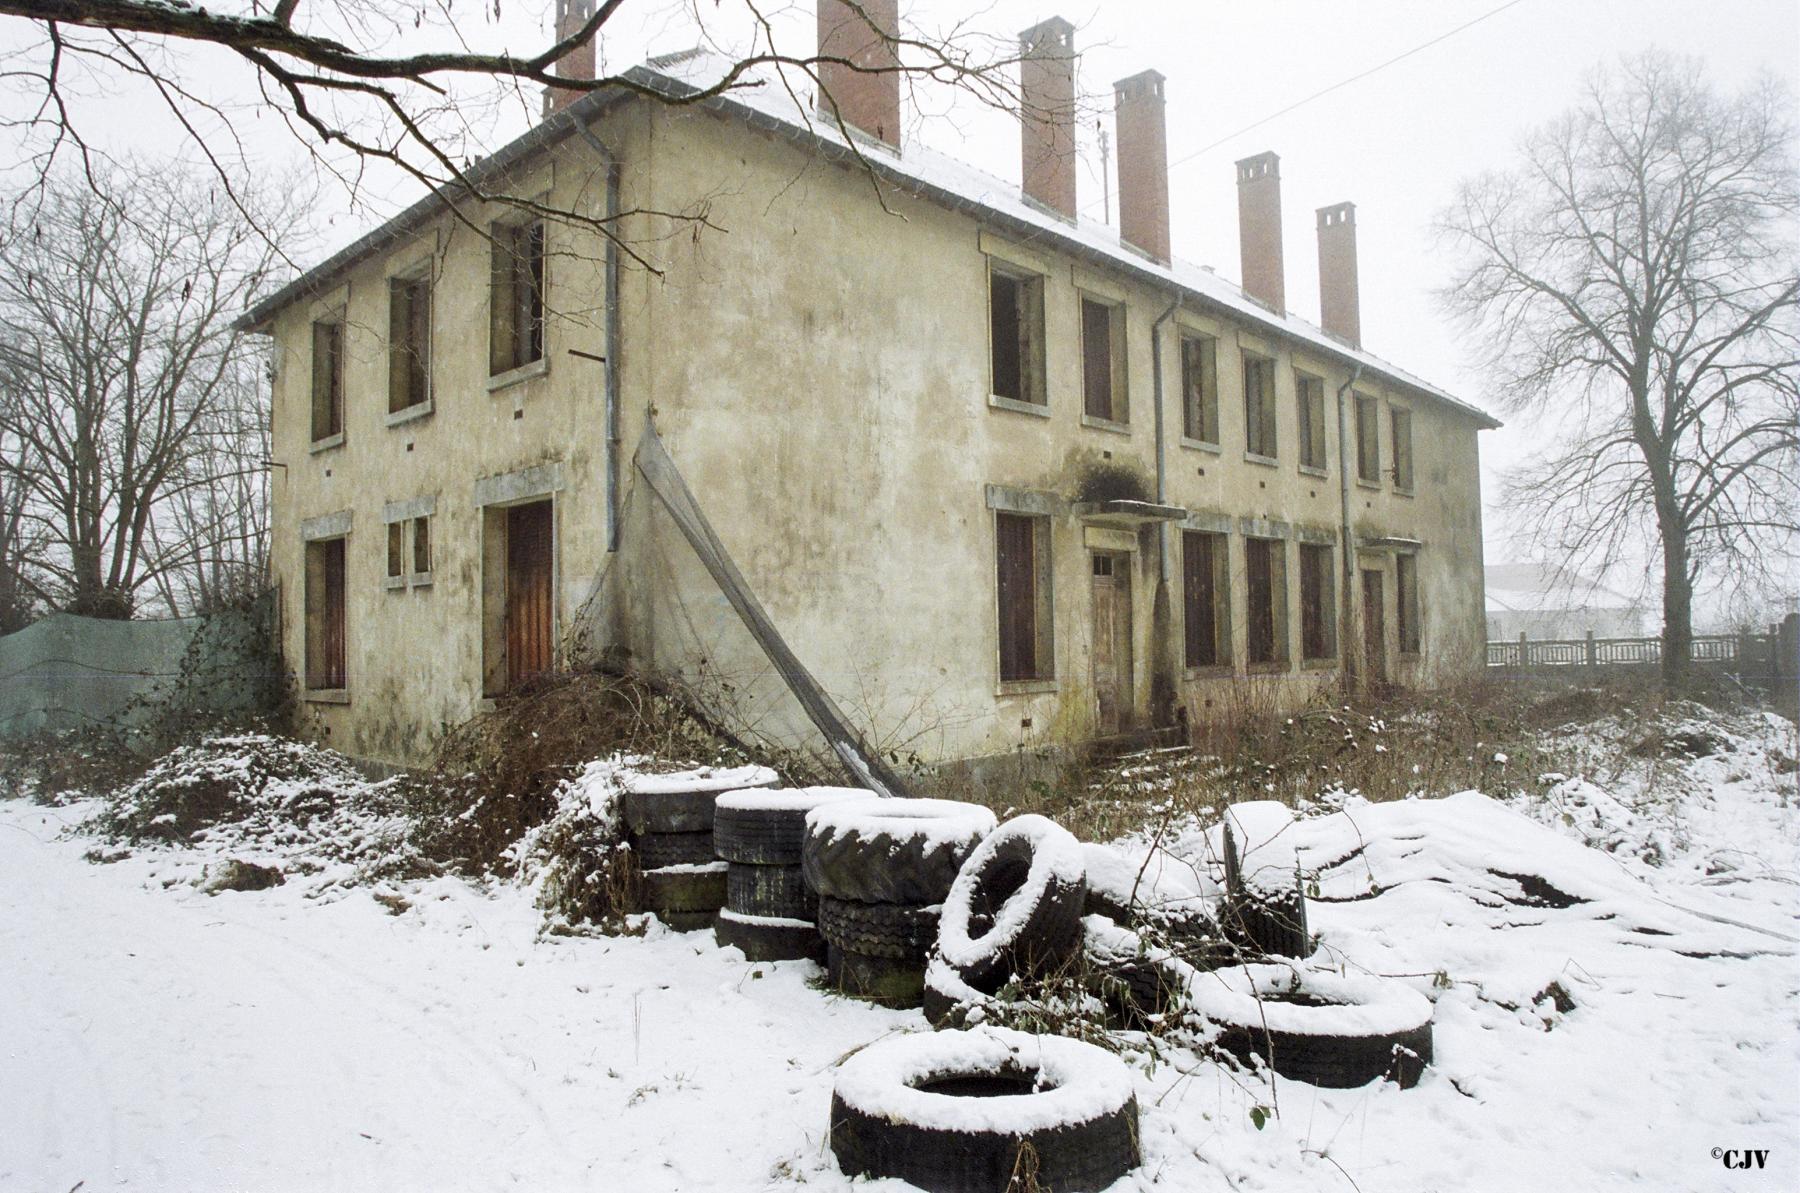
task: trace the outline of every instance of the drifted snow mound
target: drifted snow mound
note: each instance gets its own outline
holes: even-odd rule
[[[1227,807],[1220,821],[1207,833],[1210,853],[1224,864],[1228,854],[1225,842],[1225,829],[1229,826],[1241,883],[1244,891],[1250,895],[1283,898],[1292,896],[1297,865],[1294,811],[1277,800],[1240,802]]]

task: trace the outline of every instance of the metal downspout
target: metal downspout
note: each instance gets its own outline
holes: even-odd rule
[[[604,374],[604,419],[606,439],[606,486],[607,552],[617,552],[620,540],[619,503],[621,438],[620,425],[619,377],[622,343],[619,317],[620,261],[616,227],[619,214],[622,171],[618,159],[594,133],[584,120],[577,119],[576,125],[581,135],[600,157],[606,173],[605,218],[608,230],[604,247],[604,306],[606,322]]]
[[[1357,670],[1357,656],[1353,643],[1353,603],[1354,549],[1350,519],[1350,481],[1348,463],[1346,395],[1358,381],[1363,370],[1361,364],[1356,364],[1346,382],[1337,389],[1337,411],[1339,458],[1340,501],[1341,565],[1342,580],[1340,601],[1339,632],[1344,684],[1347,689],[1354,687]]]
[[[1151,695],[1152,719],[1159,727],[1175,723],[1176,694],[1171,606],[1168,573],[1170,531],[1167,523],[1159,522],[1156,527],[1158,573],[1153,605],[1154,664]],[[1155,498],[1158,505],[1166,504],[1166,446],[1162,342],[1161,335],[1163,327],[1183,305],[1179,294],[1154,322],[1151,329],[1155,451]]]

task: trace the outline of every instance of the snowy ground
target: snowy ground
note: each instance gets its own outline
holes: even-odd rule
[[[819,992],[808,963],[748,965],[701,934],[612,939],[547,936],[526,889],[443,878],[358,887],[330,864],[266,892],[204,894],[195,882],[223,847],[143,850],[107,865],[83,860],[95,841],[67,834],[94,806],[47,807],[0,800],[0,1042],[0,1189],[71,1190],[847,1189],[823,1141],[833,1069],[844,1054],[887,1033],[926,1029],[918,1012],[887,1012]],[[1219,1066],[1159,1067],[1138,1077],[1145,1165],[1114,1190],[1800,1189],[1800,797],[1775,760],[1795,747],[1785,721],[1740,718],[1715,730],[1721,748],[1699,761],[1619,766],[1604,726],[1592,732],[1593,768],[1537,784],[1545,795],[1510,806],[1481,796],[1361,806],[1298,821],[1289,844],[1318,880],[1311,915],[1327,958],[1355,970],[1401,975],[1436,1001],[1436,1064],[1418,1088],[1327,1091],[1281,1080],[1274,1087]],[[1714,1151],[1768,1150],[1763,1170],[1727,1170]],[[1259,1131],[1249,1111],[1264,1104],[1280,1112]],[[1204,848],[1198,829],[1175,840],[1177,851]],[[1556,1010],[1553,981],[1575,1005]]]

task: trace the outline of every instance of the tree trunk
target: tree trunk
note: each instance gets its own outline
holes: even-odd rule
[[[1663,617],[1661,671],[1665,686],[1673,690],[1683,685],[1689,673],[1692,636],[1692,585],[1688,565],[1688,543],[1680,529],[1665,526],[1662,531],[1663,576]]]

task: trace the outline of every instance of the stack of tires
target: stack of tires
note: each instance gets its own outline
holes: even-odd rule
[[[805,881],[819,897],[819,931],[826,941],[828,981],[841,992],[897,1008],[920,1005],[926,959],[936,939],[941,907],[966,859],[995,826],[995,816],[979,805],[947,800],[869,797],[865,799],[833,801],[808,812],[802,862]]]
[[[816,787],[796,789],[755,789],[727,792],[719,797],[714,807],[712,851],[727,864],[725,903],[714,929],[719,945],[738,947],[750,962],[799,959],[826,960],[825,944],[817,929],[818,898],[804,880],[802,863],[806,816],[813,809],[830,803],[868,798],[871,793],[864,789]]]
[[[624,781],[624,816],[641,875],[639,910],[651,911],[675,930],[688,931],[710,928],[726,897],[727,869],[713,854],[714,803],[721,791],[772,786],[779,777],[766,767],[751,766],[725,769],[706,767],[670,774],[633,774]]]

